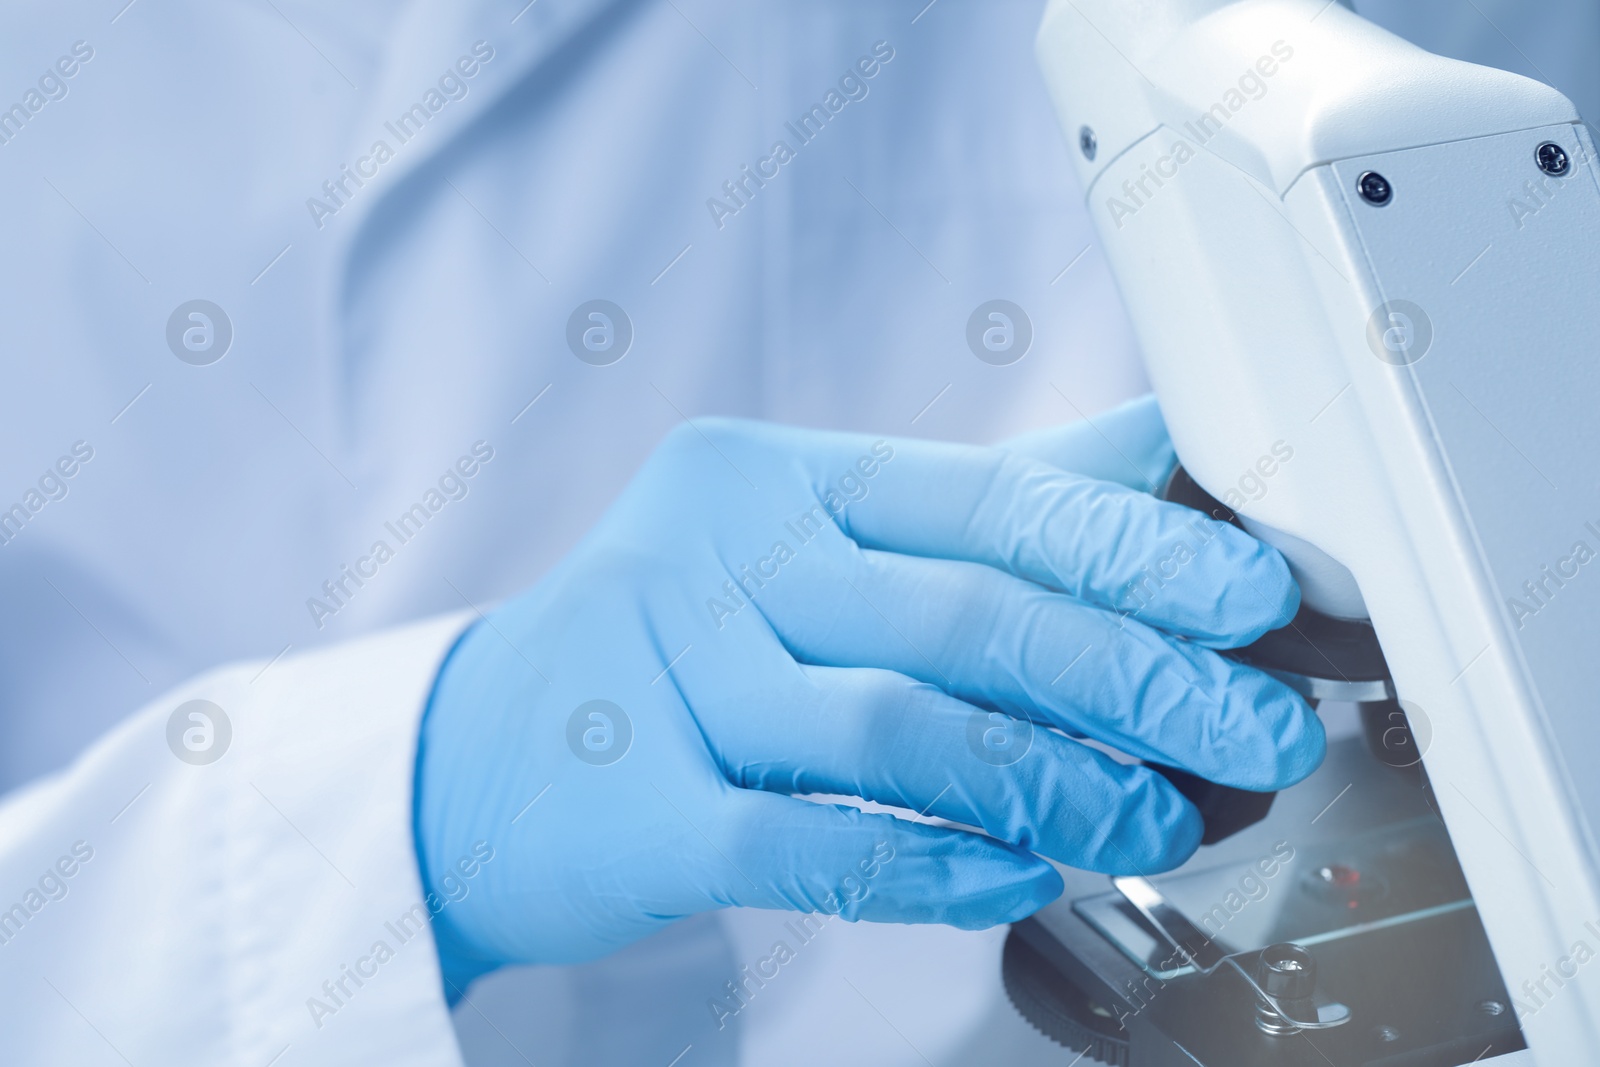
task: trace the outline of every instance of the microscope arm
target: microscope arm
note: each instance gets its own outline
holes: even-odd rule
[[[1424,761],[1505,979],[1540,1063],[1566,1063],[1600,1046],[1600,971],[1579,974],[1548,999],[1522,993],[1583,940],[1600,949],[1585,923],[1600,921],[1600,778],[1589,766],[1600,754],[1600,417],[1600,196],[1590,135],[1564,96],[1533,80],[1428,54],[1327,0],[1053,0],[1037,48],[1102,245],[1129,310],[1181,462],[1197,483],[1288,557],[1312,609],[1337,620],[1369,619],[1426,754]]]

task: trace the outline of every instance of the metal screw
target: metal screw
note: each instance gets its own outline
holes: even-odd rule
[[[1544,173],[1553,176],[1563,176],[1570,170],[1570,159],[1563,147],[1553,142],[1545,142],[1536,149],[1536,160],[1539,167]]]
[[[1503,1002],[1492,999],[1479,1002],[1476,1006],[1476,1010],[1479,1015],[1490,1018],[1498,1017],[1506,1013],[1507,1007]]]
[[[1090,126],[1085,125],[1080,129],[1079,142],[1080,149],[1087,160],[1093,161],[1096,157],[1098,144],[1096,134]]]
[[[1369,171],[1361,174],[1358,180],[1358,192],[1364,200],[1375,206],[1383,206],[1390,202],[1393,196],[1392,186],[1384,176],[1376,172]]]
[[[1382,1025],[1375,1028],[1373,1032],[1378,1041],[1385,1043],[1394,1043],[1399,1041],[1401,1036],[1399,1031],[1394,1027],[1386,1025]]]
[[[1256,978],[1264,992],[1277,1000],[1276,1006],[1258,995],[1255,1019],[1257,1027],[1264,1033],[1275,1036],[1285,1036],[1298,1033],[1300,1029],[1292,1019],[1316,1019],[1317,1009],[1312,998],[1316,987],[1316,964],[1309,952],[1301,946],[1290,943],[1279,943],[1262,950],[1256,969]]]

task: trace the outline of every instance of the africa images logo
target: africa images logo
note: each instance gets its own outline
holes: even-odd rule
[[[232,323],[225,311],[213,301],[194,299],[179,305],[170,315],[166,326],[165,337],[169,348],[177,358],[193,366],[206,366],[217,362],[227,354],[233,338]]]
[[[574,310],[569,318],[566,329],[566,339],[569,348],[578,359],[592,366],[603,367],[619,362],[630,350],[634,337],[633,323],[623,308],[609,300],[595,299],[586,302]]]
[[[966,337],[969,348],[978,359],[993,366],[1008,366],[1021,360],[1030,349],[1033,338],[1033,326],[1026,312],[1014,302],[997,298],[980,305],[969,318],[966,329]]]
[[[376,138],[367,152],[356,159],[354,165],[341,164],[338,173],[322,185],[322,196],[307,197],[306,204],[311,220],[319,231],[323,229],[328,218],[337,214],[353,200],[360,189],[380,175],[380,169],[396,157],[398,148],[421,134],[425,126],[451,103],[465,99],[470,91],[470,83],[495,57],[495,50],[487,41],[479,40],[472,45],[470,55],[463,54],[441,73],[435,84],[426,88],[420,97],[383,126],[394,141],[393,146],[383,137]]]
[[[608,700],[594,699],[579,705],[569,716],[566,733],[568,747],[578,759],[593,766],[608,766],[621,760],[631,748],[633,737],[633,728],[630,717],[620,706]]]
[[[820,102],[812,105],[795,120],[784,123],[784,128],[788,136],[777,139],[768,154],[758,159],[753,169],[749,164],[741,165],[738,176],[723,182],[722,195],[709,197],[706,202],[707,209],[718,230],[725,228],[727,219],[737,215],[754,200],[758,192],[782,173],[782,168],[798,158],[799,150],[815,140],[832,120],[843,112],[850,103],[864,101],[870,93],[870,83],[895,57],[896,51],[887,40],[879,40],[873,44],[871,54],[862,56],[840,76],[836,88],[830,87]]]
[[[1263,55],[1240,75],[1236,83],[1225,90],[1221,99],[1195,120],[1184,123],[1183,130],[1188,136],[1178,135],[1169,152],[1156,159],[1153,167],[1141,163],[1139,176],[1123,181],[1120,190],[1124,197],[1109,196],[1106,201],[1107,212],[1118,230],[1152,200],[1164,185],[1178,176],[1181,167],[1198,156],[1202,148],[1223,131],[1229,122],[1251,101],[1258,101],[1269,92],[1268,80],[1295,55],[1295,50],[1282,39],[1271,44],[1270,55]]]
[[[1369,318],[1367,326],[1367,340],[1370,349],[1380,360],[1392,366],[1407,366],[1420,360],[1431,349],[1434,337],[1433,325],[1425,310],[1413,302],[1402,300],[1392,300],[1380,305]]]
[[[230,746],[232,738],[231,720],[220,706],[209,700],[195,699],[181,704],[170,714],[166,729],[166,737],[169,748],[178,759],[189,764],[199,766],[211,764],[222,758]]]

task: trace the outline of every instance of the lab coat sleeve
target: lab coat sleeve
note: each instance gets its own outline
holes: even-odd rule
[[[0,807],[0,1057],[5,1064],[215,1064],[286,1067],[316,1064],[455,1065],[461,1061],[445,1001],[413,845],[412,800],[418,722],[437,668],[467,620],[450,616],[298,657],[220,668],[158,698],[101,740],[67,770],[11,796]],[[190,700],[208,700],[221,709],[210,736],[186,714],[169,730],[174,711]]]

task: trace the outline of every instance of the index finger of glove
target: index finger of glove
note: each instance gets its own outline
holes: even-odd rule
[[[983,563],[1112,611],[1136,615],[1144,623],[1212,647],[1241,647],[1291,619],[1299,603],[1299,590],[1280,554],[1235,527],[1120,485],[1065,472],[1040,461],[1000,450],[918,441],[862,441],[855,450],[830,449],[832,466],[850,465],[837,479],[819,479],[817,506],[790,521],[816,528],[830,519],[859,545],[909,555]]]

